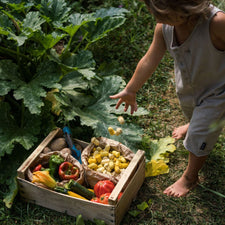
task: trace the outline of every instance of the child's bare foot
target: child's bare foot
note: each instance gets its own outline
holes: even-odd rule
[[[189,126],[189,122],[188,124],[186,124],[177,128],[175,128],[172,134],[172,137],[178,140],[179,139],[180,139],[184,138],[187,132]]]
[[[191,181],[184,175],[173,184],[167,188],[165,189],[163,193],[167,195],[167,196],[180,197],[187,195],[190,190],[194,188],[197,184],[198,183],[198,179],[193,180]]]

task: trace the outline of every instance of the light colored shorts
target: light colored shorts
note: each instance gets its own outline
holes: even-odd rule
[[[210,96],[205,99],[198,105],[193,108],[194,109],[188,108],[182,108],[185,115],[191,115],[190,124],[185,138],[183,142],[186,149],[191,152],[198,157],[208,155],[212,150],[223,128],[220,124],[224,124],[225,116],[225,89],[223,91],[217,94]],[[216,123],[218,126],[211,126]]]

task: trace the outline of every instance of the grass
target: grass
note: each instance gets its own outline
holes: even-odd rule
[[[225,198],[221,197],[218,193],[225,195],[225,134],[223,132],[200,174],[201,184],[204,186],[199,186],[186,197],[177,199],[165,196],[162,192],[168,186],[178,179],[182,174],[186,166],[188,158],[188,153],[184,148],[181,141],[176,142],[177,150],[171,155],[169,164],[170,173],[145,179],[144,183],[123,219],[120,225],[180,225],[178,224],[187,225],[221,225],[225,224]],[[155,23],[152,17],[147,11],[143,3],[134,0],[106,1],[94,0],[96,1],[82,1],[90,11],[96,7],[111,6],[117,7],[121,4],[130,11],[126,24],[121,28],[103,40],[92,46],[96,60],[99,65],[103,62],[110,62],[117,69],[116,73],[122,76],[128,81],[132,75],[136,65],[148,48],[152,39],[153,31]],[[164,137],[170,135],[174,127],[181,125],[186,122],[183,116],[175,93],[173,71],[173,62],[169,55],[166,55],[158,68],[152,77],[143,87],[139,92],[137,98],[139,105],[144,107],[149,110],[149,115],[140,117],[137,122],[143,127],[145,134],[155,139]],[[65,225],[76,224],[76,218],[55,212],[33,204],[25,203],[17,196],[14,204],[11,209],[7,209],[2,201],[0,201],[0,220],[2,224],[7,225],[21,224],[22,225]],[[138,210],[137,206],[143,202],[148,202],[149,207],[143,211]],[[135,217],[130,214],[135,210],[140,211],[139,215]],[[5,187],[1,187],[0,192],[1,197],[4,193]],[[85,224],[95,224],[90,221],[85,221]]]

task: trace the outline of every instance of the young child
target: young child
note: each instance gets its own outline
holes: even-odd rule
[[[222,11],[210,4],[208,0],[144,0],[150,12],[155,18],[157,23],[155,28],[153,40],[148,51],[139,62],[133,75],[123,91],[110,97],[112,99],[118,99],[116,109],[125,101],[125,112],[130,106],[131,114],[137,110],[136,93],[153,73],[163,57],[166,50],[170,53],[174,60],[174,67],[176,86],[176,90],[184,115],[189,119],[189,123],[183,126],[174,129],[172,136],[176,139],[180,139],[185,136],[184,145],[189,152],[189,159],[187,167],[180,179],[170,186],[165,189],[164,193],[169,196],[179,197],[184,196],[198,183],[198,173],[204,164],[218,137],[221,132],[221,128],[212,131],[209,126],[214,122],[218,122],[225,118],[225,15]]]

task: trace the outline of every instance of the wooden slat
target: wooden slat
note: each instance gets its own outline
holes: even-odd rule
[[[86,200],[76,198],[43,188],[35,185],[27,181],[17,177],[19,185],[20,194],[23,199],[28,202],[34,203],[41,206],[69,215],[74,216],[81,214],[85,220],[89,220],[100,219],[105,221],[107,225],[115,225],[115,207],[113,206],[100,204],[96,203]]]
[[[129,164],[127,168],[124,172],[119,181],[113,190],[109,198],[109,204],[114,205],[117,203],[117,199],[120,192],[125,189],[126,186],[134,174],[139,164],[144,160],[144,156],[145,152],[139,149]]]
[[[43,150],[51,141],[54,137],[55,137],[60,133],[62,132],[61,128],[56,128],[58,129],[54,130],[51,132],[49,134],[41,143],[32,153],[24,162],[17,170],[17,176],[21,178],[25,179],[25,173],[26,171],[32,163]]]
[[[143,160],[139,166],[136,172],[130,181],[126,188],[125,192],[123,192],[123,194],[120,200],[116,206],[115,215],[115,224],[118,225],[119,225],[123,218],[125,214],[129,208],[131,204],[133,199],[136,197],[137,193],[142,185],[144,181],[145,177],[145,161]]]

